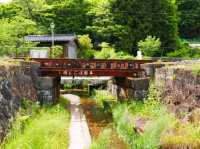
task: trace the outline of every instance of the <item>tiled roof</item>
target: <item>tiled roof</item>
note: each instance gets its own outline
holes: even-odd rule
[[[29,35],[24,37],[25,41],[36,42],[51,42],[52,40],[52,36],[50,35]],[[76,38],[76,36],[75,35],[71,35],[61,34],[59,35],[54,35],[54,41],[58,41],[63,42],[68,41],[66,42],[70,41],[74,41]]]

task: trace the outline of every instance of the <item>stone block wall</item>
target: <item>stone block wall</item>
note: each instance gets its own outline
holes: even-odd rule
[[[9,66],[0,65],[0,140],[1,142],[4,137],[9,127],[10,122],[13,118],[18,110],[20,105],[20,100],[24,98],[31,99],[36,101],[37,99],[37,93],[32,80],[31,76],[27,74],[24,68],[18,65],[7,65]]]
[[[200,108],[200,75],[197,75],[193,74],[191,70],[187,70],[179,68],[171,67],[164,67],[156,70],[155,75],[155,82],[157,86],[161,93],[161,99],[163,103],[167,104],[170,110],[171,111],[175,113],[178,117],[182,118],[186,112],[187,113],[192,112],[195,108]]]
[[[39,74],[39,65],[38,63],[30,62],[16,62],[16,64],[9,65],[1,64],[0,65],[0,142],[2,141],[6,134],[10,126],[10,122],[12,121],[16,114],[20,106],[21,99],[26,99],[36,101],[40,101],[42,105],[43,104],[51,104],[56,101],[59,96],[59,89],[60,79],[58,78],[44,77],[40,77]]]

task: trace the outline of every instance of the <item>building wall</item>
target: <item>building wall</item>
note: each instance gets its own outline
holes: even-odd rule
[[[77,46],[75,42],[70,42],[68,45],[68,58],[71,59],[76,59],[77,57]]]

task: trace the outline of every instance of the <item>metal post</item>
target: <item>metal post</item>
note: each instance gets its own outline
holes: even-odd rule
[[[53,53],[54,56],[53,46],[54,48],[54,31],[55,25],[53,21],[50,25],[51,30],[52,44],[51,48],[52,52],[50,53],[50,57],[52,58],[52,53]]]

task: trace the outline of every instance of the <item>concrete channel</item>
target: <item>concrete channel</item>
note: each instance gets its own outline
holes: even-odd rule
[[[86,118],[83,112],[83,110],[80,104],[80,97],[72,94],[64,94],[63,96],[70,101],[71,118],[69,132],[70,138],[69,149],[89,149],[91,142],[91,137],[90,135],[88,126]]]

